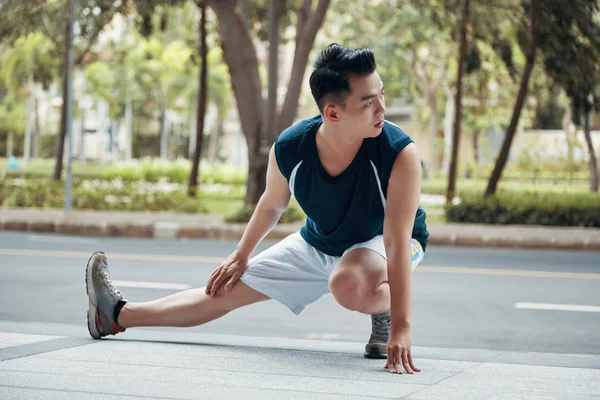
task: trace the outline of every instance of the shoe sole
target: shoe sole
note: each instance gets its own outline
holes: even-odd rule
[[[95,317],[97,312],[95,291],[89,289],[89,283],[92,282],[92,275],[91,277],[92,269],[90,263],[96,254],[105,254],[102,252],[95,252],[88,260],[86,267],[86,275],[85,279],[86,287],[86,293],[88,296],[89,308],[87,314],[87,322],[88,330],[93,339],[99,339],[102,337],[98,331],[95,325]]]
[[[374,359],[387,359],[387,355],[385,351],[382,352],[380,346],[378,345],[373,345],[367,344],[365,350],[364,356],[365,358]]]

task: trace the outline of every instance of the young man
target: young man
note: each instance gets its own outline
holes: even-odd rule
[[[86,276],[89,301],[88,328],[93,338],[116,334],[132,327],[151,326],[195,326],[214,320],[237,308],[268,299],[275,299],[297,314],[328,291],[344,308],[372,315],[372,333],[365,350],[366,358],[387,358],[386,368],[393,373],[418,372],[411,358],[411,273],[423,258],[428,236],[424,211],[419,207],[420,187],[420,159],[414,143],[400,128],[384,120],[385,106],[383,84],[377,72],[373,52],[368,49],[351,49],[333,43],[323,50],[316,59],[310,81],[311,90],[321,115],[298,122],[279,136],[270,152],[266,188],[236,249],[211,275],[205,288],[188,290],[146,303],[128,303],[111,282],[105,253],[94,253],[88,262]],[[276,224],[289,202],[293,194],[309,218],[301,230],[254,257],[249,258],[258,244]]]

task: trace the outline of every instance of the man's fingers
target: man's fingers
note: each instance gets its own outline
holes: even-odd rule
[[[389,370],[389,372],[392,372],[393,364],[394,361],[393,356],[393,352],[389,347],[386,349],[387,357],[385,367],[385,368]]]
[[[227,278],[227,274],[226,273],[222,271],[216,279],[213,284],[211,288],[211,296],[217,295],[216,294],[216,293],[218,289],[221,285],[223,281]]]
[[[419,368],[415,367],[414,362],[413,362],[411,353],[409,350],[408,355],[408,359],[410,366],[414,372],[419,372],[422,370]]]
[[[211,292],[211,290],[215,280],[217,277],[221,272],[221,267],[219,267],[212,272],[209,278],[206,287],[206,291],[205,289],[206,294],[210,294]]]
[[[409,363],[408,356],[408,351],[405,349],[403,349],[402,352],[402,364],[404,367],[404,368],[408,374],[412,374],[414,373]]]
[[[233,274],[225,286],[225,290],[227,291],[231,290],[238,280],[241,275],[241,274],[236,272],[236,273]]]
[[[388,357],[387,362],[387,367],[390,373],[395,373],[402,374],[402,368],[400,354],[400,350],[395,348],[391,348],[393,349],[388,349],[387,354]]]

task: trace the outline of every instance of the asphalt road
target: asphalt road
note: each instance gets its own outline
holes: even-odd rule
[[[600,355],[600,253],[578,252],[449,248],[431,246],[414,276],[413,301],[413,346],[424,346]],[[98,250],[107,251],[113,281],[126,281],[120,288],[129,301],[144,301],[167,295],[184,288],[203,286],[220,259],[228,255],[236,242],[200,240],[159,240],[76,237],[0,232],[0,321],[56,323],[85,326],[87,305],[84,282],[85,263],[92,252]],[[237,310],[219,320],[186,330],[225,334],[365,342],[370,332],[370,317],[342,309],[330,295],[326,295],[297,316],[274,301],[261,303]],[[153,328],[167,333],[175,328]],[[259,249],[263,249],[272,243],[264,243]]]

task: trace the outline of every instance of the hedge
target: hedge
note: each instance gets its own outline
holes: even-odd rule
[[[458,204],[447,205],[445,209],[447,221],[461,223],[511,224],[557,226],[600,227],[600,194],[596,193],[504,193],[484,199],[480,196],[464,196]]]

